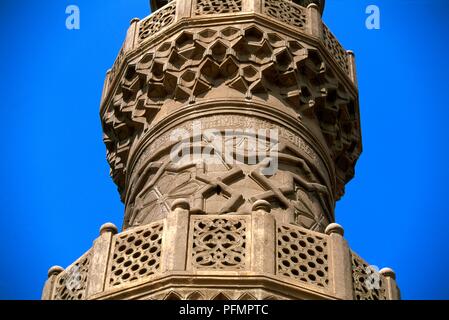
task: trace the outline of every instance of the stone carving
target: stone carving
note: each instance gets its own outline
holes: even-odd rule
[[[160,222],[146,226],[142,228],[134,229],[129,232],[123,233],[115,237],[115,242],[110,261],[110,272],[108,282],[109,287],[113,287],[147,277],[158,272],[160,268],[161,250],[163,226]]]
[[[193,268],[198,269],[238,270],[242,270],[246,268],[247,247],[246,234],[246,220],[237,218],[201,218],[193,220],[192,231],[192,248],[191,259]]]
[[[53,299],[56,300],[84,300],[86,297],[86,292],[87,278],[90,265],[91,257],[91,252],[89,251],[79,259],[62,273],[59,276],[56,282],[55,292]]]
[[[354,60],[322,22],[319,12],[324,9],[324,0],[151,0],[153,14],[140,22],[133,19],[124,44],[106,80],[102,97],[101,115],[108,160],[112,175],[125,205],[123,233],[110,223],[103,225],[92,249],[66,270],[56,266],[50,268],[42,299],[145,299],[186,300],[381,299],[400,298],[393,270],[386,268],[372,275],[366,263],[349,250],[342,227],[334,223],[335,202],[343,194],[345,184],[353,177],[355,164],[361,152],[360,122]],[[182,130],[181,139],[172,139],[173,130]],[[219,138],[206,134],[212,128]],[[274,164],[274,171],[265,170]]]
[[[276,186],[276,183],[270,178],[260,173],[260,167],[251,172],[251,177],[263,187],[266,192],[260,193],[252,198],[253,202],[260,200],[266,200],[271,201],[275,198],[281,208],[293,215],[291,221],[312,230],[323,231],[328,221],[332,220],[333,211],[330,204],[331,200],[328,198],[329,192],[325,186],[318,183],[310,182],[293,172],[282,172],[283,179],[273,179],[278,182],[283,181],[282,186]],[[310,169],[304,161],[299,158],[291,157],[288,159],[303,167],[306,176],[313,181],[315,179]],[[281,154],[280,161],[286,156]]]
[[[358,112],[356,98],[338,81],[334,74],[325,64],[316,50],[298,41],[282,37],[278,34],[266,32],[261,27],[249,26],[242,31],[236,28],[228,27],[216,29],[208,28],[196,34],[189,32],[182,32],[170,42],[164,42],[152,52],[145,53],[137,63],[130,65],[115,96],[114,103],[103,118],[109,160],[112,168],[112,174],[119,186],[119,190],[124,191],[124,170],[132,143],[150,124],[162,106],[170,101],[191,102],[205,98],[224,84],[231,89],[241,93],[247,100],[255,96],[265,99],[267,95],[272,95],[280,98],[300,116],[317,120],[339,169],[339,184],[338,197],[342,195],[345,182],[351,179],[354,174],[352,168],[360,153],[359,140],[360,132],[358,122]]]
[[[264,0],[264,10],[265,14],[282,21],[292,26],[302,29],[306,28],[307,22],[307,13],[305,8],[290,2],[283,0]]]
[[[160,10],[155,14],[144,20],[140,24],[138,39],[141,42],[150,37],[158,32],[163,28],[173,23],[175,19],[176,13],[176,1],[172,1]]]
[[[139,191],[137,195],[130,195],[131,202],[127,207],[126,217],[130,219],[129,224],[135,226],[142,225],[165,218],[168,212],[170,212],[171,204],[173,200],[183,198],[188,198],[196,193],[201,185],[199,181],[194,181],[194,173],[191,169],[196,169],[197,165],[193,164],[180,167],[167,163],[151,163],[141,176],[139,183],[145,183],[144,187],[135,186],[134,192]]]
[[[387,300],[386,294],[384,277],[379,274],[373,274],[374,270],[370,269],[370,266],[362,259],[358,255],[351,251],[352,259],[352,272],[353,276],[354,296],[354,300]],[[370,279],[370,276],[375,276],[375,279]]]
[[[124,51],[124,47],[123,44],[116,59],[108,75],[108,77],[110,81],[111,82],[117,78],[118,72],[124,61],[125,56]],[[111,83],[108,84],[111,85]]]
[[[344,70],[346,74],[349,74],[349,67],[348,56],[346,52],[342,46],[337,39],[325,24],[323,24],[323,41],[325,46],[336,61],[343,70]]]
[[[279,171],[274,175],[270,177],[260,174],[263,167],[268,166],[269,158],[255,165],[247,165],[245,171],[237,165],[208,166],[204,162],[187,164],[180,166],[174,165],[168,160],[164,162],[156,162],[148,164],[133,185],[130,195],[127,199],[125,222],[125,226],[138,226],[164,218],[170,210],[172,201],[176,199],[189,199],[192,212],[207,214],[223,214],[235,212],[244,213],[251,211],[252,204],[259,200],[266,200],[278,206],[281,213],[289,216],[290,221],[312,230],[323,231],[328,222],[333,220],[333,201],[327,187],[317,182],[318,178],[303,159],[284,153],[287,149],[282,149],[278,160],[281,165]],[[284,163],[296,167],[293,172],[283,169]],[[202,148],[211,147],[203,144]]]
[[[261,119],[257,116],[247,116],[240,114],[229,114],[227,115],[218,115],[198,117],[195,121],[200,124],[202,129],[206,130],[211,129],[234,129],[245,128],[268,129],[278,128],[279,139],[292,144],[298,151],[318,168],[324,171],[325,167],[317,154],[310,145],[300,136],[295,133],[291,130],[281,125],[265,119]],[[160,152],[161,148],[170,143],[170,139],[171,131],[159,136],[142,154],[137,162],[133,171],[139,171],[149,160],[156,153]],[[177,127],[192,133],[193,121],[185,121]]]
[[[273,294],[264,290],[250,290],[238,289],[228,290],[224,289],[222,290],[198,288],[200,289],[185,289],[171,290],[150,296],[146,299],[153,300],[241,300],[245,301],[258,300],[287,300],[287,298],[280,295]]]
[[[324,288],[329,287],[328,270],[328,255],[327,242],[324,237],[316,235],[303,231],[299,228],[285,225],[278,227],[277,240],[277,253],[278,257],[277,262],[277,271],[279,275],[289,277]]]
[[[230,170],[225,172],[219,177],[215,178],[205,174],[201,174],[197,175],[197,179],[206,184],[198,193],[195,197],[195,205],[194,210],[202,212],[207,212],[208,210],[205,205],[207,200],[213,195],[217,195],[224,198],[219,205],[218,212],[217,213],[223,214],[232,212],[237,210],[245,201],[242,195],[238,190],[231,187],[232,184],[245,178],[245,175],[241,169],[236,167],[235,168],[231,167]]]
[[[195,15],[206,15],[210,14],[231,13],[238,12],[242,11],[242,0],[195,0],[196,2],[194,11]]]

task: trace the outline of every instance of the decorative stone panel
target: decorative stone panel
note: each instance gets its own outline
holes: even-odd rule
[[[114,237],[109,267],[110,269],[107,284],[109,287],[113,287],[139,280],[157,273],[160,271],[160,266],[162,247],[163,222],[158,222],[139,228],[135,228],[117,235]]]
[[[348,55],[346,51],[337,39],[326,25],[322,23],[323,29],[323,42],[325,47],[344,72],[349,75],[350,70],[349,65]]]
[[[91,252],[90,250],[82,256],[74,263],[58,276],[55,284],[54,295],[53,300],[83,300],[86,298],[87,280],[91,259]]]
[[[109,73],[108,77],[110,84],[109,82],[109,86],[116,78],[118,74],[118,72],[124,61],[125,55],[124,46],[123,44],[116,59]]]
[[[272,17],[290,25],[296,27],[300,29],[305,30],[307,23],[307,13],[306,8],[295,4],[290,1],[280,0],[264,0],[264,13],[271,17]]]
[[[225,13],[233,13],[242,11],[242,0],[195,0],[194,13],[196,15],[222,14]]]
[[[194,269],[199,270],[235,271],[248,269],[250,256],[249,251],[250,246],[248,242],[248,229],[250,224],[247,217],[241,216],[192,216],[190,230],[189,259],[190,261],[189,266]]]
[[[289,277],[310,284],[323,288],[329,288],[328,263],[328,253],[327,236],[313,232],[291,225],[280,225],[277,229],[277,274],[283,276]]]
[[[374,266],[371,266],[361,258],[355,253],[351,251],[352,257],[352,269],[354,292],[354,300],[387,300],[387,295],[386,291],[385,280],[383,276],[376,270]]]
[[[138,37],[140,43],[160,31],[164,28],[170,25],[175,21],[176,15],[176,1],[172,1],[162,8],[144,20],[140,22],[139,34]]]

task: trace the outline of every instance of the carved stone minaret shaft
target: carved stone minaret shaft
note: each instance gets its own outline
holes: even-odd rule
[[[100,111],[111,174],[126,207],[122,234],[117,235],[111,226],[104,228],[96,246],[77,263],[87,270],[85,284],[90,291],[77,290],[83,295],[67,295],[67,271],[53,270],[48,283],[54,283],[47,298],[224,299],[293,299],[297,298],[356,299],[393,299],[399,297],[391,269],[378,274],[378,286],[371,288],[363,281],[372,274],[368,265],[349,249],[340,226],[335,224],[335,202],[343,196],[345,184],[353,178],[355,165],[362,149],[357,85],[354,54],[345,50],[321,20],[325,0],[152,0],[153,14],[143,20],[133,19],[119,56],[106,78]],[[265,138],[264,143],[253,149],[252,139]],[[233,151],[227,154],[222,145],[230,146]],[[209,161],[198,155],[211,154]],[[90,267],[92,259],[98,262],[95,268]],[[184,140],[175,139],[181,133]],[[275,165],[276,170],[265,173]]]

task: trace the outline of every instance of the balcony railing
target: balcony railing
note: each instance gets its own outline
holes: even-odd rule
[[[130,27],[125,43],[120,52],[108,77],[107,87],[110,86],[122,64],[126,55],[138,47],[152,42],[154,38],[162,35],[172,26],[188,18],[196,20],[217,18],[234,20],[238,16],[244,17],[251,13],[256,14],[261,18],[265,17],[275,19],[279,25],[294,31],[303,36],[316,40],[333,60],[337,67],[356,84],[352,54],[347,52],[330,30],[321,20],[321,17],[318,6],[310,5],[306,8],[287,0],[173,0],[141,21],[135,19]]]
[[[116,234],[114,227],[109,224],[102,228],[100,236],[91,249],[73,264],[58,274],[51,274],[42,298],[52,300],[81,300],[95,298],[108,298],[116,292],[129,290],[144,283],[155,282],[175,272],[176,276],[193,277],[218,277],[230,275],[245,277],[253,276],[276,280],[317,295],[338,298],[363,300],[367,299],[380,300],[395,299],[396,286],[394,281],[370,268],[369,264],[351,251],[342,237],[342,229],[328,228],[326,234],[315,232],[292,224],[278,223],[268,211],[255,211],[250,215],[194,215],[184,208],[174,208],[165,219]]]

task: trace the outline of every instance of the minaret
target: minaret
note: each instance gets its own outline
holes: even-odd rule
[[[390,269],[376,270],[350,249],[341,226],[335,223],[335,204],[344,194],[345,184],[353,178],[355,165],[362,149],[358,94],[354,54],[344,48],[321,20],[325,0],[151,0],[153,14],[142,20],[133,19],[122,48],[111,70],[107,73],[100,111],[111,174],[126,207],[122,233],[112,224],[104,225],[92,248],[67,269],[51,267],[42,299],[189,299],[193,300],[344,299],[400,299],[394,272]]]

